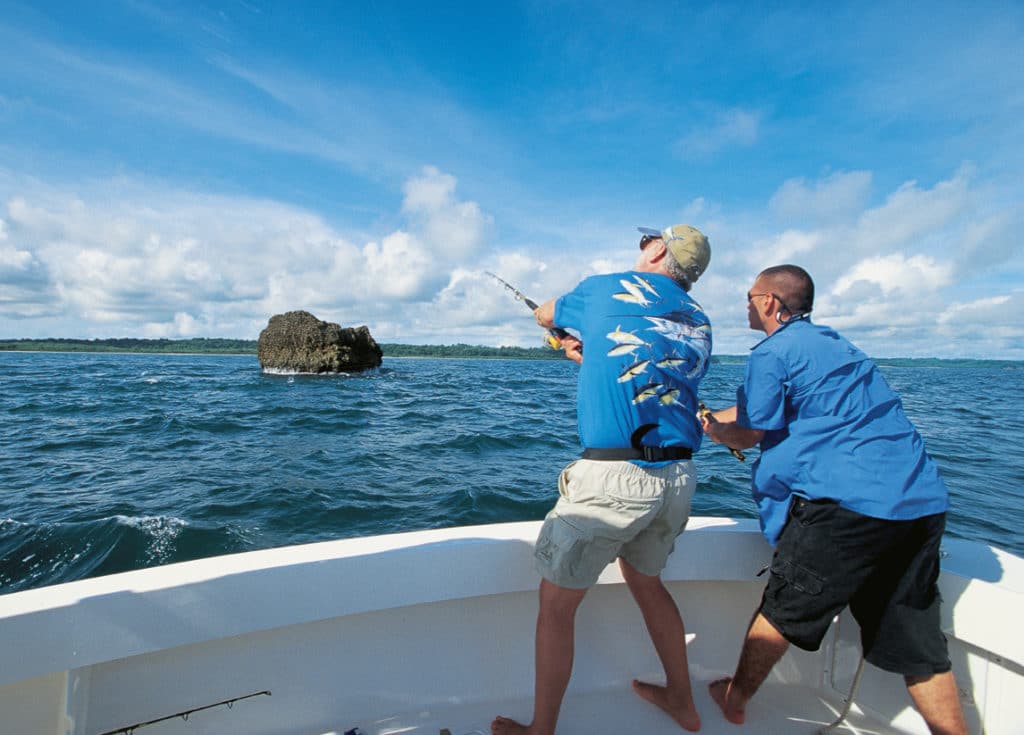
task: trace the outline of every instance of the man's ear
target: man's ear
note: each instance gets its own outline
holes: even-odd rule
[[[649,255],[649,261],[653,264],[659,263],[660,261],[664,259],[668,251],[666,245],[663,240],[659,239],[651,243],[647,248],[654,247],[658,249]]]

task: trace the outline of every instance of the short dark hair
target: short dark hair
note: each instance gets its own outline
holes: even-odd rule
[[[772,281],[774,289],[782,299],[787,310],[792,314],[805,314],[812,311],[814,299],[814,284],[810,275],[801,267],[790,264],[785,264],[770,267],[762,271],[759,276],[768,278]]]

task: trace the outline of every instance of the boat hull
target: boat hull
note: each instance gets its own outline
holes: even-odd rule
[[[0,672],[0,733],[101,735],[155,720],[142,733],[342,734],[357,727],[367,735],[485,731],[496,713],[528,719],[532,688],[537,576],[531,559],[538,523],[519,523],[429,531],[329,542],[206,559],[0,596],[0,645],[6,664]],[[945,600],[944,623],[967,714],[975,733],[1024,733],[1015,703],[1024,699],[1024,644],[1015,627],[1024,614],[1024,561],[984,545],[946,540],[940,585]],[[733,669],[744,630],[764,585],[757,575],[772,555],[753,521],[696,517],[680,538],[664,577],[687,622],[692,676],[700,684]],[[578,617],[576,664],[559,732],[678,732],[672,721],[629,692],[634,677],[658,679],[660,666],[616,566],[611,565],[585,600]],[[789,651],[749,711],[762,732],[814,731],[841,707],[859,661],[857,625],[846,614],[837,620],[819,652]],[[852,715],[863,732],[927,732],[897,677],[867,666]],[[730,732],[700,686],[697,697],[707,732]]]

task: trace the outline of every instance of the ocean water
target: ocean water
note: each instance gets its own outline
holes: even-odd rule
[[[0,593],[213,555],[370,534],[541,518],[555,501],[557,473],[579,453],[575,422],[575,366],[567,361],[386,358],[381,369],[355,376],[288,376],[263,374],[254,356],[0,353]],[[1024,364],[975,362],[968,365],[890,365],[883,368],[939,464],[952,492],[948,534],[983,541],[1024,556],[1024,390]],[[723,448],[706,442],[697,457],[701,481],[694,502],[694,514],[755,517],[749,493],[749,464],[740,464]],[[743,372],[742,364],[714,363],[701,394],[711,407],[731,405]]]

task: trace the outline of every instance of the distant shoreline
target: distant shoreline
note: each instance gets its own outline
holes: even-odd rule
[[[257,341],[216,338],[200,338],[179,340],[122,338],[85,340],[65,338],[17,339],[0,340],[0,352],[163,354],[180,354],[257,356]],[[543,347],[527,348],[510,346],[494,347],[462,344],[446,345],[413,345],[380,343],[384,357],[432,357],[542,360],[563,359],[560,352]]]
[[[179,340],[122,338],[85,340],[64,338],[14,339],[0,340],[0,352],[161,354],[168,355],[218,355],[257,356],[257,341],[216,338],[200,338]],[[380,343],[384,357],[459,358],[541,360],[563,360],[562,352],[543,347],[526,348],[509,346],[495,347],[463,344],[441,345],[412,345],[393,343]],[[1012,369],[1024,369],[1024,361],[978,358],[933,358],[875,357],[875,362],[884,367],[1004,367]],[[713,363],[738,364],[746,363],[746,355],[715,355],[712,359]]]

